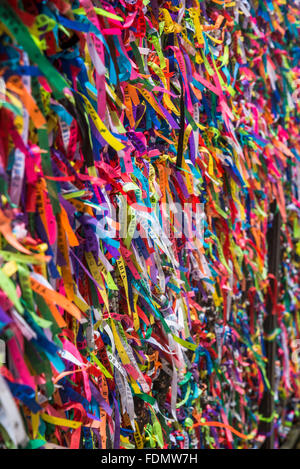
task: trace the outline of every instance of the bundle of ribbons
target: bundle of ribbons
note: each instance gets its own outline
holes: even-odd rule
[[[73,449],[142,448],[257,448],[265,440],[260,403],[271,385],[267,375],[266,342],[273,341],[276,350],[275,405],[271,420],[277,448],[299,414],[300,380],[298,357],[300,345],[299,325],[300,185],[299,96],[300,85],[299,2],[292,0],[4,0],[0,2],[0,336],[1,365],[0,388],[0,446],[8,448],[69,448]],[[270,276],[267,233],[275,216],[281,216],[279,276]],[[277,327],[268,334],[263,330],[270,297]]]

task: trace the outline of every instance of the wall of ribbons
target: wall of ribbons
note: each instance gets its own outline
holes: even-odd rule
[[[0,446],[7,448],[125,448],[156,448],[237,449],[258,448],[267,436],[261,429],[263,396],[271,387],[267,374],[266,342],[275,342],[274,412],[268,417],[275,435],[275,447],[279,447],[292,424],[299,418],[300,379],[298,357],[300,350],[299,319],[300,193],[299,94],[300,86],[299,2],[295,0],[3,0],[0,4],[0,371]],[[276,214],[280,215],[279,276],[270,274],[267,233]],[[270,301],[276,327],[267,334],[264,327]]]

